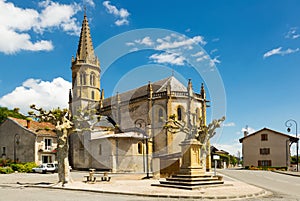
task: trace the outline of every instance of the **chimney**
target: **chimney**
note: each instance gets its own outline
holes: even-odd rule
[[[249,134],[248,129],[248,125],[246,125],[246,128],[244,130],[244,137],[245,137]]]
[[[25,120],[27,121],[26,129],[27,127],[29,130],[31,122],[30,119]]]

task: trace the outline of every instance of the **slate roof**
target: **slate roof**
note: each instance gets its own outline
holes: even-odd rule
[[[44,136],[51,136],[55,137],[57,136],[55,131],[55,126],[52,124],[48,122],[38,122],[31,120],[30,122],[30,126],[31,127],[27,128],[27,120],[10,117],[7,118],[10,120],[11,120],[21,127],[28,130],[37,135]]]
[[[101,116],[100,121],[97,122],[94,126],[94,127],[98,128],[96,127],[103,128],[115,128],[115,124],[114,126],[115,122],[109,117],[105,116]]]
[[[93,47],[92,40],[90,32],[90,29],[88,21],[86,14],[84,14],[84,19],[83,19],[81,31],[79,40],[78,47],[76,55],[76,62],[80,62],[84,61],[84,63],[88,63],[90,64],[97,65],[98,67],[99,63],[98,58],[95,56]]]
[[[187,92],[187,87],[183,85],[180,81],[173,76],[171,76],[164,79],[151,83],[152,87],[153,93],[163,92],[167,91],[167,87],[170,82],[171,90],[172,91],[183,92]],[[128,101],[136,98],[143,97],[148,95],[148,84],[142,86],[135,89],[124,92],[119,94],[121,102],[122,101]],[[110,105],[113,100],[114,103],[117,99],[117,95],[104,99],[103,106],[105,107]]]

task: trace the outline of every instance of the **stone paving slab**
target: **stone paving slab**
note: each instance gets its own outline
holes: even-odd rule
[[[260,188],[240,182],[236,181],[231,181],[222,186],[208,186],[194,190],[188,190],[168,188],[153,186],[150,184],[158,184],[160,181],[151,179],[149,180],[118,180],[107,182],[86,183],[77,181],[67,184],[63,188],[61,184],[51,185],[41,185],[29,186],[32,187],[43,187],[59,189],[75,190],[105,193],[118,194],[131,195],[153,197],[178,198],[190,198],[197,199],[201,198],[214,199],[227,199],[248,198],[269,195],[270,193]]]
[[[165,198],[180,198],[203,199],[231,199],[229,200],[249,198],[271,195],[272,193],[260,188],[232,179],[225,180],[224,185],[212,186],[204,186],[198,189],[192,190],[188,190],[151,186],[151,184],[159,184],[159,180],[151,179],[141,179],[142,175],[112,175],[112,178],[110,182],[103,181],[92,183],[86,183],[80,180],[84,178],[79,177],[63,187],[59,184],[56,184],[57,179],[57,175],[23,174],[15,174],[11,175],[0,175],[0,185],[5,185],[29,187],[40,188],[49,188],[65,190],[88,191],[88,192],[103,193],[118,194]]]

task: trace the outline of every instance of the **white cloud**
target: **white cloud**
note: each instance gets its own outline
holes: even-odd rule
[[[190,49],[194,48],[191,46],[197,44],[205,45],[206,43],[203,37],[201,36],[196,36],[192,38],[185,38],[180,36],[172,35],[175,39],[174,41],[170,41],[169,38],[157,39],[157,42],[158,44],[156,48],[158,50],[163,50],[172,49],[181,48],[181,47]]]
[[[278,48],[273,49],[267,52],[263,55],[263,58],[265,58],[275,55],[279,55],[283,56],[289,54],[295,53],[299,51],[300,50],[299,48],[293,49],[287,48],[289,49],[283,50],[282,51],[282,47],[278,47]]]
[[[226,127],[234,127],[235,125],[235,123],[233,122],[227,122],[229,123],[224,123],[223,126]]]
[[[222,62],[218,59],[219,57],[220,56],[216,56],[216,57],[210,60],[210,65],[212,68],[215,64],[219,64]]]
[[[50,109],[59,107],[62,108],[68,108],[68,98],[69,90],[71,87],[71,83],[67,81],[62,78],[58,77],[50,81],[44,81],[37,79],[29,79],[25,81],[22,85],[14,89],[11,93],[7,94],[0,98],[0,105],[4,107],[13,108],[20,108],[21,113],[27,114],[30,105],[34,104],[45,109]]]
[[[126,45],[127,46],[135,46],[135,43],[131,42],[127,42]]]
[[[0,0],[0,16],[1,26],[9,30],[26,31],[30,30],[34,24],[38,22],[38,15],[39,15],[37,11],[32,9],[26,9],[15,7],[13,3],[7,2],[4,0]]]
[[[218,49],[214,49],[210,51],[210,53],[211,55],[218,51]]]
[[[184,65],[185,58],[182,56],[175,53],[169,53],[165,52],[161,54],[154,54],[149,57],[151,59],[156,63],[161,63],[174,65],[178,65],[180,66]]]
[[[280,54],[280,52],[282,48],[283,47],[278,47],[280,48],[276,48],[269,51],[264,54],[263,57],[266,58],[273,55]]]
[[[83,4],[88,5],[92,7],[95,7],[95,4],[93,0],[83,0]]]
[[[200,57],[204,55],[204,52],[202,51],[200,51],[196,53],[191,55],[193,57]]]
[[[29,32],[32,30],[37,33],[42,33],[47,30],[58,28],[70,34],[78,34],[81,28],[78,26],[76,18],[73,17],[80,9],[78,5],[75,3],[69,5],[56,3],[49,0],[43,1],[39,3],[39,7],[41,11],[25,8],[16,7],[13,3],[0,0],[0,22],[1,20],[0,31],[1,36],[0,39],[0,51],[6,54],[12,54],[18,52],[22,50],[33,51],[48,51],[53,49],[52,41],[48,40],[44,40],[34,41],[31,36]],[[11,43],[7,43],[8,40]]]
[[[171,34],[162,38],[152,39],[148,36],[145,37],[141,39],[136,39],[135,41],[126,43],[127,46],[131,46],[136,45],[136,46],[140,45],[151,46],[155,49],[158,50],[165,50],[163,51],[171,50],[171,51],[175,50],[179,50],[180,48],[189,49],[193,49],[193,45],[195,45],[200,44],[205,46],[206,42],[202,36],[196,36],[192,38],[188,38],[180,35],[175,34]]]
[[[37,51],[49,51],[53,49],[53,46],[51,41],[47,41],[43,40],[35,42],[36,43],[31,42],[31,38],[29,34],[25,33],[18,33],[14,31],[5,28],[0,26],[0,30],[1,35],[0,40],[0,52],[4,52],[6,54],[11,54],[22,50]],[[9,43],[6,42],[9,41]]]
[[[292,39],[296,39],[300,37],[300,35],[298,32],[297,34],[298,27],[292,27],[288,32],[287,34],[286,32],[285,38]]]
[[[76,3],[68,5],[64,4],[61,4],[47,0],[39,4],[43,9],[39,16],[39,24],[38,22],[35,26],[34,24],[34,30],[42,32],[46,29],[55,27],[64,29],[62,30],[69,33],[69,34],[73,34],[78,35],[80,32],[80,28],[76,23],[76,18],[71,17],[74,16],[80,9],[80,7]]]
[[[223,150],[227,152],[229,152],[230,155],[238,156],[238,153],[239,151],[241,155],[242,148],[242,144],[237,141],[239,140],[234,140],[236,141],[231,144],[219,144],[217,143],[212,145],[215,147],[219,150]]]
[[[175,34],[171,34],[164,37],[151,39],[149,36],[139,39],[137,39],[132,42],[126,42],[126,46],[134,47],[131,49],[135,51],[140,48],[149,47],[153,48],[154,50],[165,51],[164,53],[154,54],[149,57],[153,62],[158,63],[162,63],[174,65],[178,65],[183,66],[187,58],[182,55],[183,50],[192,50],[194,46],[199,44],[203,45],[207,44],[202,36],[196,36],[192,38],[188,38],[182,35]],[[195,59],[199,62],[206,59],[209,59],[209,56],[204,53],[202,50],[191,55],[192,57],[196,57]],[[216,63],[220,63],[217,56],[212,62]]]
[[[105,1],[104,0],[103,5],[106,9],[108,13],[112,14],[116,17],[118,18],[115,22],[115,23],[117,26],[128,25],[129,23],[128,18],[130,14],[127,9],[121,8],[122,9],[118,9],[116,6],[112,5],[110,1]]]
[[[146,37],[145,37],[142,39],[135,40],[135,43],[148,46],[152,46],[154,44],[150,37],[148,36]]]
[[[204,56],[201,56],[195,60],[198,62],[202,62],[201,61],[209,59],[209,56],[207,55],[202,55]]]
[[[246,131],[249,133],[247,134],[251,134],[257,131],[253,128],[247,126],[246,128],[242,128],[241,132],[244,133]]]

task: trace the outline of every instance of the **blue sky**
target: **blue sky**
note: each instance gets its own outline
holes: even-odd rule
[[[247,124],[251,132],[266,127],[279,131],[285,132],[286,128],[284,122],[290,118],[300,121],[299,101],[300,97],[300,49],[300,2],[296,0],[275,1],[271,0],[236,0],[186,1],[172,0],[106,1],[95,0],[61,1],[42,1],[0,0],[0,58],[2,62],[0,78],[0,105],[11,108],[18,107],[25,111],[32,102],[47,108],[59,106],[66,106],[68,89],[70,88],[71,74],[71,57],[76,53],[80,28],[83,17],[83,7],[86,6],[94,47],[101,50],[97,52],[101,63],[105,61],[104,55],[117,51],[119,45],[113,44],[108,52],[101,52],[102,43],[129,31],[151,28],[168,30],[184,35],[185,38],[171,37],[168,45],[173,45],[177,42],[187,47],[189,42],[201,48],[209,58],[207,60],[219,74],[222,80],[226,96],[226,120],[222,133],[218,134],[214,140],[216,146],[235,154],[241,147],[237,140],[243,136],[241,131]],[[105,90],[106,97],[120,90],[136,87],[141,83],[145,84],[150,80],[154,81],[171,75],[173,69],[177,77],[185,84],[188,78],[192,78],[194,90],[199,92],[202,76],[189,65],[179,51],[165,53],[156,48],[131,52],[117,59],[103,75],[101,85]],[[126,42],[127,46],[141,44],[150,46],[156,38],[136,35],[136,39],[132,38]],[[135,82],[121,81],[125,75]],[[211,102],[213,108],[215,102]]]

